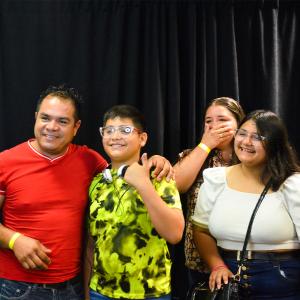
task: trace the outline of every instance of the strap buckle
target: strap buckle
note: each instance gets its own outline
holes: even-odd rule
[[[252,258],[252,250],[246,250],[246,256],[248,260],[251,260]],[[237,258],[236,256],[237,261],[240,261],[241,259],[241,251],[239,250],[237,250]]]

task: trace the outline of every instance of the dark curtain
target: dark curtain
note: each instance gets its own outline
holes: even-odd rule
[[[149,141],[146,151],[150,153],[159,153],[174,161],[181,149],[195,146],[201,135],[203,109],[208,101],[218,96],[230,96],[240,100],[246,111],[261,108],[270,109],[280,114],[287,124],[292,143],[300,150],[300,138],[297,127],[300,93],[299,37],[300,1],[226,0],[181,1],[133,0],[105,1],[97,0],[0,0],[0,150],[10,147],[33,136],[35,103],[41,90],[52,84],[66,83],[79,89],[85,98],[82,127],[75,142],[89,145],[103,153],[98,132],[104,111],[114,104],[126,103],[135,105],[143,111],[148,121]],[[184,297],[186,276],[183,266],[183,257],[181,247],[174,264],[174,298]]]

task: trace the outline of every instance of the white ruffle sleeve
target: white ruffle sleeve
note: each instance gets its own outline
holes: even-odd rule
[[[216,167],[212,168],[208,168],[203,171],[203,183],[200,188],[197,200],[194,214],[191,218],[192,223],[197,226],[204,229],[208,229],[209,218],[212,209],[218,196],[224,189],[226,182],[226,167]]]
[[[300,173],[296,173],[287,178],[280,188],[283,194],[285,204],[294,224],[296,232],[297,232],[298,240],[300,239]]]

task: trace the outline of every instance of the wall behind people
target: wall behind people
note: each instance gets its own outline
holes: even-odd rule
[[[0,0],[0,151],[25,140],[33,135],[33,114],[39,92],[52,84],[66,83],[79,89],[85,97],[82,126],[76,141],[101,150],[98,128],[101,124],[103,112],[115,104],[133,104],[143,111],[148,122],[151,144],[147,152],[163,154],[173,162],[181,150],[193,146],[198,142],[202,125],[201,115],[208,101],[219,96],[238,98],[246,111],[261,108],[270,109],[278,113],[287,125],[292,142],[300,152],[300,138],[297,124],[300,107],[300,68],[299,59],[300,45],[299,38],[300,2],[288,0],[180,0],[61,0],[57,1],[49,0],[38,1],[30,0]],[[176,290],[179,285],[174,284],[175,292],[182,293]]]

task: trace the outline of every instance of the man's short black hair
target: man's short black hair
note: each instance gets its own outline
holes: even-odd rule
[[[38,112],[43,101],[49,95],[58,97],[67,100],[71,101],[75,109],[75,113],[74,115],[75,121],[77,121],[81,119],[81,107],[83,103],[82,97],[81,96],[75,88],[69,87],[67,85],[63,84],[62,85],[56,86],[49,86],[46,90],[42,92],[38,100],[36,108],[36,112]]]

